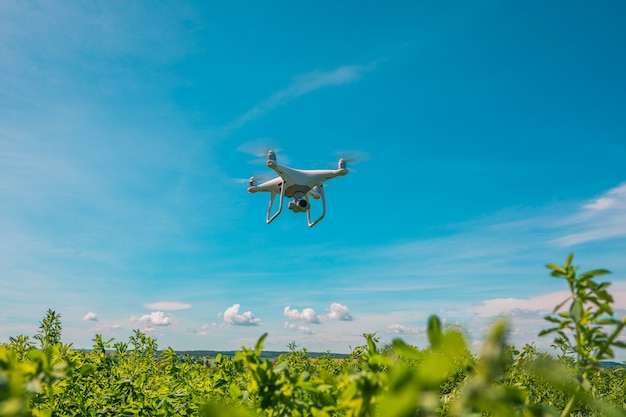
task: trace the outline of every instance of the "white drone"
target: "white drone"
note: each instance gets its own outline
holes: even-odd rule
[[[295,213],[307,212],[308,227],[314,227],[326,214],[326,204],[323,183],[328,180],[348,173],[345,159],[340,159],[336,170],[331,169],[323,170],[301,170],[287,167],[277,163],[275,152],[270,150],[267,155],[267,166],[277,172],[280,176],[257,185],[257,180],[252,176],[249,181],[248,192],[253,193],[262,191],[271,193],[266,222],[271,223],[282,211],[284,197],[294,198],[286,206]],[[315,221],[311,220],[310,204],[309,197],[322,200],[322,213]],[[277,195],[281,195],[278,210],[272,215],[273,203]]]

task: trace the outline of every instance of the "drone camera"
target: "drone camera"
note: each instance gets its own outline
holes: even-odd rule
[[[289,201],[288,208],[291,210],[295,212],[306,212],[308,209],[308,203],[305,199],[301,199],[299,200],[294,200],[290,202]]]

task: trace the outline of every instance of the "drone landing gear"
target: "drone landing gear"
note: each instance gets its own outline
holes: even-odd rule
[[[272,192],[270,197],[270,201],[266,218],[266,223],[268,224],[272,222],[282,211],[283,204],[283,200],[285,195],[285,189],[284,184],[279,184],[280,190],[280,196],[279,207],[277,211],[274,215],[271,214],[273,203],[277,194],[276,192]]]
[[[315,199],[316,198],[321,198],[322,202],[322,213],[316,220],[312,221],[311,216],[310,203],[308,194],[304,194],[303,192],[296,192],[294,195],[294,200],[288,203],[288,208],[296,213],[301,212],[307,212],[308,227],[312,227],[324,218],[326,211],[325,196],[322,183],[313,189]],[[285,194],[285,187],[281,186],[280,198],[278,210],[272,215],[273,204],[278,193],[274,192],[271,193],[267,216],[266,217],[266,221],[269,225],[282,211]]]
[[[312,222],[311,217],[310,204],[309,206],[309,210],[307,210],[307,216],[308,226],[311,227],[315,226],[316,224],[324,218],[326,211],[326,207],[325,196],[323,186],[323,184],[320,184],[313,188],[313,190],[317,195],[313,194],[315,198],[321,198],[322,202],[322,212],[320,216],[316,220]],[[307,198],[307,203],[308,201],[308,195]],[[319,195],[319,197],[316,196]]]

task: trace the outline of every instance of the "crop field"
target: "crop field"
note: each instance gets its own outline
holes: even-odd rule
[[[284,416],[341,417],[478,416],[626,416],[626,368],[622,366],[601,366],[614,357],[614,350],[626,347],[618,338],[626,323],[626,318],[614,318],[609,282],[599,282],[598,278],[609,272],[601,269],[579,273],[569,256],[562,266],[547,264],[552,276],[563,280],[571,294],[546,317],[547,328],[540,335],[554,338],[554,352],[541,352],[530,343],[518,349],[507,344],[508,323],[504,319],[493,324],[478,355],[472,354],[461,331],[443,327],[438,316],[431,316],[427,322],[429,345],[426,349],[415,348],[398,339],[382,347],[375,334],[363,334],[363,343],[343,358],[328,354],[315,357],[292,343],[289,351],[274,357],[263,356],[263,345],[266,335],[261,336],[254,347],[244,347],[230,356],[218,354],[209,361],[200,356],[179,355],[171,347],[160,351],[155,340],[137,329],[126,341],[106,340],[95,334],[91,351],[79,350],[63,343],[61,317],[50,309],[41,322],[38,333],[34,337],[18,335],[0,345],[0,416]]]

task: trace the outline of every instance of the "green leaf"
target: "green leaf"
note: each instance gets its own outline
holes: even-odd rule
[[[570,268],[571,264],[571,263],[573,259],[574,254],[572,253],[570,253],[566,260],[564,267],[566,270]]]
[[[281,362],[281,363],[274,367],[273,372],[276,373],[280,373],[284,371],[287,367],[288,366],[287,362]]]
[[[562,308],[564,304],[568,302],[571,298],[572,297],[569,297],[562,302],[557,305],[553,310],[554,314],[555,313]]]
[[[615,341],[614,340],[613,345],[617,347],[626,349],[626,342],[619,341]]]
[[[602,325],[616,325],[620,323],[621,322],[616,319],[612,318],[606,318],[602,319],[598,319],[596,322],[597,324]]]
[[[557,332],[560,329],[558,328],[551,328],[549,329],[548,329],[540,331],[539,336],[544,336],[551,333]]]
[[[560,322],[562,321],[557,318],[550,316],[545,316],[544,319],[550,322],[555,323],[562,323]]]
[[[433,348],[438,348],[441,342],[442,337],[441,322],[438,316],[433,315],[428,318],[428,336],[430,343]]]
[[[315,408],[311,408],[311,410],[310,410],[313,417],[328,417],[331,415],[326,412],[326,411]]]
[[[555,264],[549,263],[545,265],[547,268],[551,269],[556,272],[563,274],[565,274],[565,270],[561,267]]]
[[[261,353],[263,348],[263,343],[266,338],[267,338],[268,334],[267,332],[260,337],[255,346],[254,352],[258,357]]]
[[[85,376],[93,374],[95,372],[96,368],[93,364],[87,363],[85,364],[83,364],[80,368],[80,372],[82,376]]]
[[[394,339],[392,342],[392,347],[394,351],[397,354],[407,359],[411,359],[416,360],[421,359],[422,355],[416,348],[407,344],[400,339]]]
[[[579,276],[581,279],[586,279],[598,276],[609,274],[612,273],[608,270],[604,269],[595,269],[597,270],[588,271],[584,273]]]
[[[371,353],[375,353],[377,352],[376,345],[374,341],[374,338],[372,334],[368,334],[366,340],[367,340],[368,350]]]
[[[570,309],[571,315],[575,322],[579,322],[580,321],[583,314],[583,307],[582,302],[578,299],[576,299],[572,304],[572,305]]]

